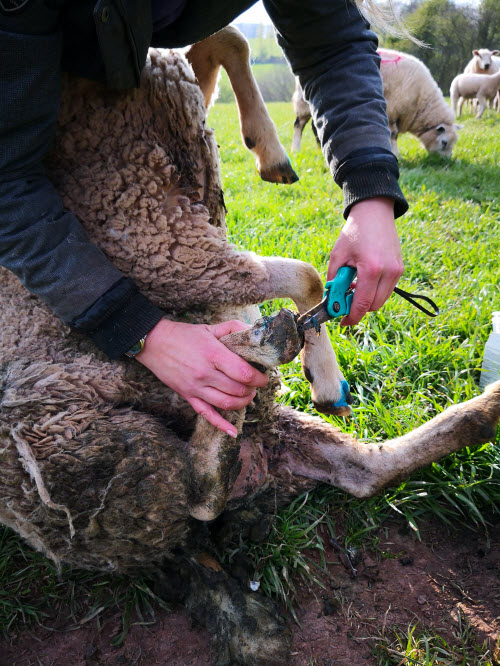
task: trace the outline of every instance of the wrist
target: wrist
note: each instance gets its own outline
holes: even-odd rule
[[[354,204],[351,208],[347,219],[354,218],[357,220],[367,220],[369,223],[369,219],[376,217],[382,221],[394,225],[395,220],[394,209],[394,200],[391,198],[382,196],[362,200]]]

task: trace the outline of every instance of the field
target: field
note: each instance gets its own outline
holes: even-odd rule
[[[489,444],[475,450],[465,448],[375,499],[360,501],[325,487],[295,503],[279,515],[268,542],[244,549],[263,591],[287,605],[291,624],[300,620],[294,664],[355,664],[314,639],[314,611],[331,620],[337,641],[368,664],[499,664],[492,652],[500,629],[498,576],[499,568],[500,449]],[[477,395],[483,348],[490,330],[492,312],[500,309],[500,116],[489,110],[480,122],[467,115],[452,160],[429,157],[414,137],[400,138],[402,187],[411,209],[398,223],[406,271],[399,285],[408,291],[423,293],[436,300],[442,313],[431,320],[394,295],[380,311],[368,315],[353,331],[329,324],[330,335],[356,401],[351,420],[330,418],[333,423],[363,440],[375,441],[397,436],[421,424],[446,407]],[[164,628],[170,625],[169,644],[174,645],[173,633],[187,637],[189,629],[179,613],[170,614],[146,582],[65,570],[60,579],[50,563],[21,544],[9,530],[0,528],[0,626],[5,636],[0,645],[0,664],[96,664],[133,663],[206,664],[205,659],[174,656],[147,657],[144,642],[168,644]],[[343,223],[341,197],[316,146],[309,126],[305,128],[302,151],[291,159],[301,180],[290,187],[260,182],[252,157],[241,144],[235,104],[216,104],[209,113],[209,124],[214,127],[220,148],[229,237],[235,245],[265,255],[290,256],[310,262],[325,276],[330,250]],[[411,623],[405,615],[388,616],[393,599],[381,609],[369,608],[380,621],[363,622],[359,603],[350,600],[349,580],[328,540],[332,536],[353,555],[364,553],[364,573],[377,566],[377,580],[387,583],[402,571],[400,553],[412,548],[414,558],[430,563],[435,552],[447,565],[432,576],[442,585],[442,598],[457,607],[454,632],[431,608],[428,591],[416,592]],[[283,368],[283,402],[313,413],[308,387],[297,362]],[[95,646],[99,632],[100,658],[64,661],[64,650],[43,653],[36,663],[35,649],[60,642],[60,631],[67,641],[71,630],[72,650],[79,635]],[[442,584],[443,571],[455,571],[454,554],[464,547],[471,575],[483,572],[474,595],[452,576],[463,595]],[[272,103],[268,105],[284,146],[291,145],[293,118],[292,104]],[[289,302],[262,306],[266,314]],[[324,611],[325,593],[334,610]],[[206,636],[201,635],[201,649],[209,650]],[[235,553],[224,554],[228,567]],[[2,648],[8,651],[8,661],[2,661]],[[342,585],[332,586],[332,573]],[[383,591],[377,603],[383,607]]]

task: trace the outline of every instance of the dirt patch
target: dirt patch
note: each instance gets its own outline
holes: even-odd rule
[[[491,526],[488,539],[483,533],[468,529],[453,532],[436,523],[431,522],[421,527],[422,542],[402,524],[391,524],[379,530],[378,549],[353,556],[357,575],[353,577],[347,561],[330,543],[325,543],[328,572],[322,579],[325,588],[299,586],[297,614],[301,626],[290,621],[294,637],[291,666],[347,666],[378,663],[371,650],[374,641],[366,638],[389,633],[395,625],[403,629],[418,622],[420,627],[436,632],[451,644],[456,643],[460,617],[468,619],[477,643],[489,642],[492,647],[500,635],[500,522]],[[9,641],[0,641],[0,666],[120,666],[167,664],[171,666],[211,666],[213,659],[208,633],[200,627],[194,627],[180,608],[170,613],[157,611],[157,623],[148,626],[134,624],[120,648],[110,646],[111,638],[119,631],[121,615],[108,615],[100,625],[95,621],[75,630],[73,621],[62,621],[60,612],[56,631],[40,627],[11,634]]]

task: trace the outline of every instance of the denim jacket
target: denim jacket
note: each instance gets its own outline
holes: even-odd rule
[[[250,0],[187,0],[186,7],[175,23],[153,34],[149,0],[29,0],[14,9],[16,3],[0,2],[0,264],[17,275],[27,289],[42,298],[62,321],[84,332],[113,359],[122,355],[157,323],[164,314],[141,294],[132,280],[123,275],[89,239],[75,215],[63,208],[62,201],[44,172],[43,161],[53,140],[60,99],[61,70],[105,82],[111,88],[137,87],[149,46],[178,47],[194,43],[224,27],[254,2]],[[335,180],[344,190],[345,214],[355,202],[375,196],[393,197],[397,216],[408,208],[399,187],[397,161],[391,152],[375,37],[351,0],[263,0],[275,27],[279,42],[310,103],[322,147]]]

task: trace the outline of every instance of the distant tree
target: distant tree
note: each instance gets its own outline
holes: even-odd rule
[[[384,40],[385,45],[413,54],[426,64],[444,93],[448,92],[450,84],[455,75],[463,70],[464,66],[470,60],[472,48],[477,48],[478,11],[467,5],[458,6],[450,0],[425,0],[419,4],[416,9],[403,17],[414,36],[426,44],[429,48],[421,48],[409,40],[389,37]],[[499,0],[493,0],[496,4]]]
[[[477,48],[481,48],[500,49],[500,4],[499,0],[482,0],[480,5],[479,12],[477,34]]]

